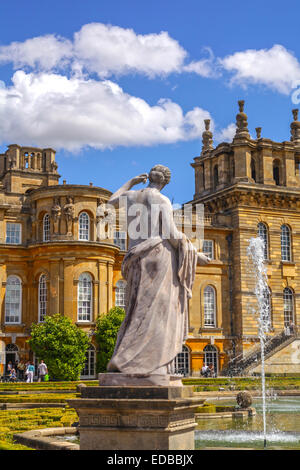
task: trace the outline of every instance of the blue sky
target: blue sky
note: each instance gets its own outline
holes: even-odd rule
[[[300,86],[299,2],[259,1],[244,2],[233,0],[223,1],[179,0],[113,0],[109,2],[98,0],[54,0],[47,2],[18,0],[0,3],[0,151],[4,152],[7,144],[34,145],[56,148],[60,174],[69,183],[98,185],[114,191],[129,178],[149,170],[156,163],[166,164],[172,170],[172,180],[164,192],[175,202],[185,202],[194,196],[194,175],[190,164],[200,152],[204,118],[211,117],[215,144],[232,138],[238,99],[245,99],[250,133],[255,137],[255,127],[262,126],[262,136],[278,141],[290,140],[291,109],[297,107],[291,96]]]

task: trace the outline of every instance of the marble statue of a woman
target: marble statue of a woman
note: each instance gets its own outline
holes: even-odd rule
[[[203,265],[211,261],[202,253],[198,253],[186,236],[176,228],[173,217],[173,210],[170,200],[159,192],[169,183],[171,174],[169,169],[161,165],[155,165],[148,174],[143,174],[130,180],[111,196],[108,203],[118,208],[121,197],[126,198],[127,206],[127,220],[129,243],[127,252],[122,265],[122,273],[127,282],[126,291],[126,315],[119,332],[115,349],[107,368],[107,372],[118,372],[131,375],[148,376],[154,375],[163,376],[172,374],[171,365],[177,354],[182,351],[182,346],[187,336],[188,318],[188,300],[191,296],[197,263]],[[140,183],[144,183],[149,179],[149,186],[138,190],[131,190],[132,187]]]

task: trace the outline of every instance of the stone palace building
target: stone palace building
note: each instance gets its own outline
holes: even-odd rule
[[[300,317],[300,126],[297,110],[293,110],[294,120],[291,124],[291,139],[279,144],[261,136],[261,128],[256,128],[257,135],[255,139],[250,136],[243,101],[239,101],[240,110],[236,117],[236,133],[231,143],[221,143],[214,149],[213,137],[206,119],[201,153],[192,163],[195,173],[195,193],[190,205],[204,204],[205,219],[203,249],[213,260],[208,266],[198,267],[189,312],[189,337],[175,361],[177,370],[187,374],[198,376],[203,363],[213,364],[216,372],[246,373],[259,371],[258,326],[255,310],[254,279],[250,269],[247,254],[248,239],[258,236],[263,237],[269,287],[265,297],[270,306],[271,328],[267,345],[267,372],[284,373],[300,372],[300,341],[296,333]],[[82,378],[95,378],[96,347],[93,336],[96,318],[115,305],[124,306],[126,284],[121,275],[121,264],[126,248],[126,234],[116,226],[111,240],[103,240],[97,236],[97,227],[102,207],[112,194],[106,189],[89,185],[60,184],[54,150],[11,145],[0,158],[0,372],[10,360],[34,358],[26,341],[30,336],[31,323],[42,322],[45,316],[60,312],[67,316],[90,335],[91,341]]]

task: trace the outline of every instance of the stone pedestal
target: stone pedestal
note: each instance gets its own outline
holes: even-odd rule
[[[95,387],[83,387],[81,391],[81,399],[68,400],[69,405],[77,410],[79,418],[80,450],[194,450],[195,410],[204,400],[193,396],[193,387],[171,386],[147,386],[143,385],[127,386],[104,386]]]
[[[129,387],[136,386],[156,386],[173,387],[171,386],[181,387],[183,386],[181,376],[177,375],[159,374],[152,374],[147,376],[143,375],[136,374],[114,373],[100,373],[98,376],[100,386],[125,386]]]

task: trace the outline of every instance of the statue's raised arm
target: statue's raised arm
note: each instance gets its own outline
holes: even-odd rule
[[[128,181],[112,195],[108,201],[108,203],[114,206],[115,207],[119,206],[120,202],[120,197],[126,197],[126,193],[134,186],[141,183],[146,183],[149,174],[145,173],[131,179]]]

